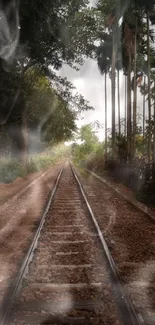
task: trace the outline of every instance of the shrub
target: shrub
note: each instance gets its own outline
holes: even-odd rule
[[[0,161],[0,182],[7,183],[11,182],[12,181],[18,177],[25,177],[27,173],[21,164],[15,159],[11,159],[1,158]]]
[[[48,168],[51,165],[57,160],[50,156],[35,156],[30,158],[29,158],[27,166],[27,168],[25,169],[22,164],[15,159],[11,159],[3,158],[0,159],[0,182],[3,183],[8,183],[12,181],[18,177],[24,177],[28,174],[40,171],[40,170]]]

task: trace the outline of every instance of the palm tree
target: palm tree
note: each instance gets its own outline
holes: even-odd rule
[[[131,62],[132,64],[133,44],[133,34],[128,20],[130,15],[130,12],[126,12],[128,13],[125,13],[123,22],[122,26],[123,48],[123,65],[127,74],[127,147],[128,161],[130,161],[131,155],[131,134],[132,130],[131,123],[131,75],[132,67]]]
[[[154,120],[153,135],[153,161],[154,167],[153,165],[155,171],[155,97],[154,99]],[[154,82],[154,95],[155,93],[155,80]]]
[[[132,154],[134,158],[135,155],[136,147],[136,139],[137,121],[137,81],[136,77],[137,73],[137,17],[134,19],[136,20],[135,25],[134,45],[134,94],[133,111],[133,150]]]
[[[144,86],[143,101],[143,144],[145,140],[145,91],[146,81],[146,77],[144,77]]]
[[[127,102],[127,79],[126,74],[124,75],[125,81],[125,124],[124,131],[125,137],[127,134],[127,106],[126,108]]]
[[[129,55],[128,69],[127,82],[127,145],[128,159],[130,162],[131,154],[131,135],[132,131],[131,122],[131,56]]]
[[[105,94],[105,160],[107,160],[107,73],[109,72],[111,64],[111,50],[112,44],[111,39],[111,35],[104,34],[102,37],[103,38],[101,43],[98,47],[96,53],[96,55],[98,67],[101,73],[105,75],[105,90],[104,88]]]
[[[98,3],[97,7],[101,12],[104,18],[103,18],[105,22],[105,28],[107,36],[111,35],[111,53],[109,53],[109,57],[111,61],[111,92],[112,112],[112,155],[114,158],[115,146],[115,95],[116,91],[115,86],[115,80],[116,64],[117,46],[118,22],[119,20],[117,10],[116,0],[99,0]],[[104,52],[103,55],[104,57]]]
[[[151,131],[151,71],[150,52],[150,19],[151,21],[151,22],[155,22],[155,12],[154,8],[155,6],[155,0],[137,0],[137,5],[141,8],[143,9],[145,17],[147,18],[147,65],[148,83],[148,113],[149,123],[148,142],[148,158],[150,162],[151,156],[151,136],[152,138]]]
[[[124,61],[125,73],[127,69],[127,139],[128,157],[128,161],[135,156],[136,146],[136,141],[137,119],[137,45],[140,42],[137,42],[138,36],[137,34],[141,23],[141,17],[140,13],[136,10],[134,6],[130,6],[124,15],[123,28],[124,53]],[[131,109],[132,108],[131,101],[131,88],[134,92],[133,111],[133,132],[132,134]],[[131,74],[132,70],[134,72],[134,76],[132,80],[132,89],[131,86]]]
[[[121,128],[120,113],[120,72],[122,69],[122,62],[121,47],[118,47],[117,52],[116,71],[117,69],[117,91],[118,107],[118,128],[119,138],[121,134]]]
[[[119,133],[118,131],[120,137],[121,132],[121,128],[120,115],[120,81],[119,68],[117,71],[117,88],[118,102],[118,127]]]
[[[107,73],[105,70],[105,163],[107,160]]]
[[[114,158],[115,146],[115,81],[116,63],[116,55],[117,51],[116,42],[116,35],[114,27],[113,29],[112,27],[112,54],[111,71],[111,85],[112,103],[112,155]]]
[[[151,89],[151,76],[150,71],[151,73],[150,68],[150,38],[149,29],[150,31],[149,24],[149,11],[147,11],[147,49],[148,65],[148,110],[149,126],[148,143],[148,158],[150,162],[151,156],[151,93],[150,95]]]
[[[111,53],[108,57],[111,62],[111,76],[112,98],[112,151],[114,156],[115,142],[115,82],[116,60],[118,50],[117,43],[118,26],[119,18],[122,17],[123,18],[122,29],[122,44],[124,53],[123,66],[127,73],[127,137],[128,157],[128,161],[130,161],[132,154],[132,139],[131,106],[131,73],[133,69],[133,63],[134,65],[134,93],[133,116],[133,155],[135,154],[136,146],[136,135],[137,123],[136,119],[137,103],[137,86],[136,82],[137,66],[137,23],[133,22],[133,17],[140,14],[140,17],[146,17],[147,12],[147,45],[148,67],[148,96],[149,118],[149,124],[151,124],[151,110],[150,87],[150,37],[149,24],[150,10],[154,8],[155,0],[130,0],[126,2],[126,5],[124,5],[124,1],[120,0],[119,3],[115,0],[99,0],[100,4],[100,9],[104,16],[105,22],[105,28],[107,36],[111,35]],[[151,152],[151,125],[149,125],[149,136],[148,155],[150,160]],[[118,115],[120,121],[120,108],[119,85],[119,73],[117,74],[118,88]],[[120,132],[120,122],[119,124],[119,134]]]

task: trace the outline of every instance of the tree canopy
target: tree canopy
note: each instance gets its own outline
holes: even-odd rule
[[[1,75],[0,88],[1,103],[0,120],[0,124],[6,129],[12,140],[21,149],[25,150],[26,146],[27,133],[32,130],[40,133],[41,138],[46,142],[51,142],[66,140],[72,134],[72,130],[75,130],[75,121],[78,112],[92,108],[82,95],[78,94],[71,83],[65,78],[57,76],[56,71],[65,63],[77,69],[87,55],[92,54],[95,25],[94,20],[87,7],[89,1],[85,0],[76,1],[72,0],[68,1],[64,0],[60,2],[56,1],[36,1],[24,0],[19,3],[8,0],[2,2],[2,18],[1,29],[3,29],[3,40],[1,40],[0,57],[0,71]]]

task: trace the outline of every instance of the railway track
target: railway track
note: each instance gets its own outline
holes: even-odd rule
[[[93,213],[86,198],[81,185],[74,170],[67,162],[61,170],[42,219],[22,266],[15,280],[10,287],[4,300],[1,306],[0,321],[0,325],[43,324],[71,324],[136,325],[141,324],[141,320],[135,311],[131,303],[126,297],[116,271],[115,265]]]
[[[155,222],[153,212],[148,208],[132,199],[127,197],[127,190],[123,194],[119,187],[111,185],[105,179],[103,180],[97,175],[87,170],[85,173],[77,171],[81,182],[91,206],[99,224],[100,228],[103,233],[111,253],[115,261],[118,273],[121,279],[127,294],[130,298],[134,307],[140,316],[141,323],[147,325],[155,325],[155,243],[154,239],[155,229]]]

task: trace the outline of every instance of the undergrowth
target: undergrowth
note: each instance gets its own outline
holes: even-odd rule
[[[139,201],[144,203],[152,207],[155,207],[155,175],[153,176],[152,172],[153,168],[152,164],[147,164],[144,158],[139,158],[135,159],[132,163],[125,163],[118,161],[120,159],[114,160],[108,157],[105,164],[105,159],[104,155],[98,155],[92,154],[80,160],[72,159],[82,168],[86,168],[94,172],[103,177],[108,177],[112,178],[115,182],[119,182],[130,188],[135,194],[135,198]]]
[[[155,205],[155,177],[152,177],[152,165],[147,164],[142,158],[137,159],[131,163],[122,163],[118,160],[114,160],[110,159],[107,160],[106,164],[103,156],[101,157],[95,157],[95,155],[92,159],[88,159],[85,163],[85,167],[97,173],[101,176],[107,176],[112,177],[113,180],[121,183],[133,190],[135,194],[136,199],[139,201],[152,206],[153,208]]]
[[[16,179],[17,177],[21,177],[23,178],[32,173],[41,171],[42,170],[47,168],[51,165],[55,163],[56,159],[50,156],[34,156],[28,159],[27,168],[24,168],[23,166],[18,160],[14,159],[0,158],[0,182],[3,183],[9,183]]]

